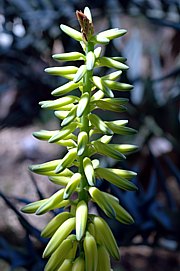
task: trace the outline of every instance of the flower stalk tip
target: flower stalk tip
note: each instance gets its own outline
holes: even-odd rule
[[[87,18],[87,15],[81,11],[76,11],[76,15],[80,25],[81,29],[82,36],[84,41],[87,42],[89,41],[92,36],[94,32],[94,29],[92,21],[90,18],[90,14]],[[87,14],[87,9],[86,12]]]

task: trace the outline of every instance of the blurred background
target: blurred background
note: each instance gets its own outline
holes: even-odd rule
[[[86,5],[92,10],[95,32],[115,27],[124,28],[129,31],[124,37],[113,41],[103,50],[106,56],[125,56],[130,69],[121,77],[121,81],[134,84],[133,92],[120,95],[130,99],[127,112],[118,114],[106,112],[101,112],[103,118],[128,119],[130,126],[139,131],[135,136],[117,136],[113,141],[138,144],[139,151],[129,156],[126,163],[115,163],[111,160],[103,159],[104,166],[122,167],[136,171],[139,175],[134,181],[140,189],[136,192],[123,192],[111,185],[101,184],[101,190],[108,190],[117,197],[125,208],[131,213],[135,220],[135,224],[131,226],[124,226],[112,220],[106,220],[111,226],[121,249],[121,264],[113,262],[114,270],[118,271],[176,271],[180,270],[180,259],[179,255],[180,243],[180,172],[179,167],[180,159],[180,147],[179,143],[180,135],[180,28],[180,0],[95,0],[91,1],[65,0],[0,0],[0,7],[0,167],[0,270],[33,271],[43,271],[45,262],[41,258],[42,251],[47,241],[40,237],[40,231],[54,213],[39,217],[32,215],[24,215],[18,210],[26,203],[46,197],[52,194],[57,188],[49,182],[47,178],[30,174],[27,169],[29,164],[47,161],[63,154],[64,150],[43,142],[38,141],[31,136],[32,132],[42,129],[53,129],[59,127],[58,120],[53,116],[53,112],[48,112],[40,109],[38,102],[42,100],[51,99],[50,92],[58,86],[64,83],[63,78],[50,76],[44,73],[44,68],[59,64],[52,59],[51,54],[81,50],[80,45],[61,32],[59,27],[60,23],[79,29],[75,14],[75,10],[83,10]],[[100,211],[93,206],[95,212],[99,212],[103,216]],[[105,68],[101,74],[107,73]]]

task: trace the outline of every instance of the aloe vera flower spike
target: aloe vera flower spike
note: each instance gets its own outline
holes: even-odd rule
[[[83,52],[72,52],[52,55],[56,61],[75,61],[80,60],[84,62],[80,67],[72,66],[51,67],[44,70],[50,75],[65,77],[68,81],[51,92],[55,99],[40,102],[42,109],[53,110],[61,125],[60,129],[52,131],[44,130],[32,133],[35,138],[66,147],[66,154],[58,159],[31,166],[28,168],[35,173],[47,176],[51,182],[59,186],[59,190],[48,198],[30,203],[22,208],[23,213],[33,213],[41,215],[55,209],[64,208],[64,212],[58,214],[46,225],[41,234],[45,238],[50,238],[43,254],[43,258],[49,258],[44,271],[61,271],[65,270],[92,271],[111,270],[111,256],[116,260],[120,259],[119,249],[110,227],[102,217],[91,214],[89,208],[89,202],[92,202],[101,208],[105,215],[125,224],[130,224],[134,222],[132,217],[120,204],[118,199],[109,193],[100,190],[96,185],[97,178],[115,185],[120,189],[132,191],[138,189],[131,181],[136,173],[129,170],[101,167],[101,160],[93,156],[97,154],[103,156],[110,157],[115,160],[124,160],[128,154],[137,150],[137,146],[129,144],[112,144],[111,140],[115,134],[123,136],[134,134],[135,130],[127,126],[128,120],[118,120],[106,121],[96,114],[96,109],[120,113],[126,111],[127,98],[114,98],[114,91],[129,91],[134,87],[129,84],[119,82],[118,80],[123,71],[128,69],[124,57],[110,57],[102,56],[101,48],[114,39],[125,35],[127,31],[123,29],[114,28],[95,34],[90,9],[85,7],[84,12],[76,11],[81,30],[79,31],[65,25],[60,25],[61,30],[81,44]],[[102,76],[94,75],[94,69],[96,68],[107,67],[115,70]],[[71,92],[78,88],[80,95],[72,95]]]

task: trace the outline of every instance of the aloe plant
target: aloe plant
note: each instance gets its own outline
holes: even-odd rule
[[[50,181],[60,186],[59,190],[48,198],[31,203],[22,208],[23,212],[41,215],[49,211],[63,207],[65,211],[57,215],[51,220],[43,230],[41,236],[51,238],[46,247],[43,256],[49,258],[45,271],[56,270],[60,271],[67,270],[90,271],[111,270],[110,257],[120,260],[119,251],[116,241],[110,228],[102,217],[90,213],[89,205],[91,201],[98,205],[108,217],[116,219],[120,222],[127,224],[133,223],[133,218],[119,203],[118,199],[109,193],[101,191],[97,188],[97,178],[111,183],[123,190],[137,190],[136,186],[130,181],[137,173],[123,169],[109,168],[102,168],[100,159],[96,159],[98,154],[120,160],[126,159],[126,155],[138,149],[135,145],[123,144],[112,144],[111,140],[114,134],[123,135],[135,134],[135,130],[126,126],[128,122],[127,120],[119,120],[107,121],[100,118],[96,113],[96,109],[124,113],[128,99],[122,98],[114,98],[113,91],[128,91],[132,89],[132,85],[121,83],[117,81],[123,71],[128,69],[123,57],[108,57],[102,56],[101,49],[97,44],[106,45],[113,39],[118,38],[126,34],[126,30],[117,28],[108,30],[95,34],[90,10],[86,6],[84,13],[78,10],[76,14],[81,28],[81,32],[65,25],[60,26],[61,30],[81,44],[83,52],[72,52],[53,55],[54,59],[58,61],[80,61],[84,63],[79,67],[71,66],[50,67],[45,70],[48,74],[65,77],[69,81],[52,91],[52,95],[59,97],[58,99],[39,102],[42,108],[53,110],[55,115],[61,122],[60,130],[52,131],[42,130],[33,134],[36,138],[67,147],[67,152],[62,158],[29,167],[32,172],[48,176]],[[114,70],[101,77],[95,74],[95,69],[101,67],[107,67]],[[77,95],[68,94],[77,89]]]

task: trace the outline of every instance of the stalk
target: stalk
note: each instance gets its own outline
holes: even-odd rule
[[[88,142],[85,148],[84,154],[83,155],[79,157],[79,171],[82,176],[82,180],[80,185],[79,200],[84,200],[88,205],[88,194],[86,190],[83,189],[87,186],[87,181],[84,172],[83,160],[88,154],[88,147],[90,138],[89,137],[89,121],[87,117],[90,112],[90,99],[89,102],[85,111],[80,119],[81,127],[80,131],[86,132],[88,136]],[[89,93],[90,98],[91,96],[92,80],[93,70],[91,71],[87,71],[84,78],[83,79],[83,93]],[[94,47],[92,43],[88,42],[87,41],[86,50],[86,57],[88,53],[88,52],[92,51],[93,52],[94,51]]]

